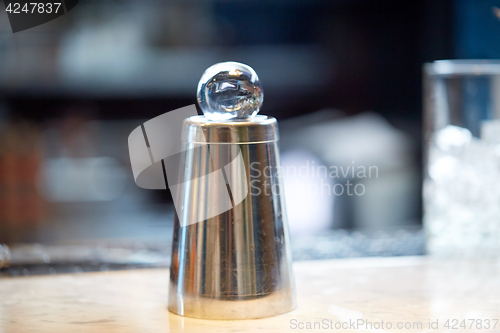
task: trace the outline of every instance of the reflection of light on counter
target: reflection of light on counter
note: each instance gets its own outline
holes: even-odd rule
[[[49,201],[62,202],[105,201],[116,199],[123,193],[126,179],[126,175],[122,165],[115,159],[108,157],[95,157],[93,158],[61,158],[49,159],[44,162],[41,172],[40,189],[43,196]]]

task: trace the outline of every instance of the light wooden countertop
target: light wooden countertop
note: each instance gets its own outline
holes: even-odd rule
[[[500,332],[500,321],[495,325],[494,319],[500,319],[500,260],[445,261],[423,257],[399,257],[395,258],[371,258],[300,262],[294,264],[297,285],[298,307],[291,313],[272,318],[241,321],[215,321],[185,318],[169,313],[167,309],[168,270],[162,269],[7,278],[0,279],[0,333],[23,332],[132,332],[136,333],[153,332],[307,332],[444,332],[447,319],[456,319],[459,324],[448,332]],[[473,322],[477,327],[468,329],[472,321],[467,319],[483,320],[480,330],[477,320]],[[434,324],[438,319],[438,329],[429,328],[429,320]],[[466,319],[467,329],[463,330],[459,325]],[[407,328],[398,329],[397,325],[407,324]],[[490,319],[490,328],[486,329],[486,319]],[[359,326],[345,327],[355,321]],[[372,322],[371,328],[366,321]],[[390,321],[392,328],[387,327]]]

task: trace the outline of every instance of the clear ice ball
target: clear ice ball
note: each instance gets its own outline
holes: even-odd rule
[[[225,62],[215,64],[207,69],[202,76],[198,84],[197,97],[198,102],[206,118],[216,121],[234,119],[244,119],[254,117],[259,111],[263,101],[264,95],[262,87],[256,72],[249,66],[238,62]]]

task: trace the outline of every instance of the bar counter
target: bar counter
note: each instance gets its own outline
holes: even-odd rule
[[[141,332],[301,332],[456,332],[500,332],[500,259],[464,260],[446,260],[422,256],[417,257],[365,258],[308,261],[296,262],[294,266],[296,280],[298,308],[287,314],[270,318],[240,321],[223,321],[192,319],[172,314],[167,309],[169,273],[167,269],[151,269],[105,272],[0,278],[0,333],[23,332]]]

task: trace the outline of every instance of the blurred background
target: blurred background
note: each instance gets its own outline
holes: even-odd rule
[[[0,12],[0,241],[11,247],[11,268],[3,273],[13,275],[168,265],[174,211],[169,191],[146,191],[135,186],[130,166],[127,143],[128,134],[146,120],[171,110],[195,103],[197,82],[206,68],[220,61],[239,61],[254,67],[266,91],[262,113],[279,119],[283,166],[376,167],[377,173],[368,178],[349,175],[323,180],[332,184],[364,184],[364,195],[305,194],[304,189],[323,184],[319,178],[284,174],[294,259],[309,259],[383,255],[423,255],[425,239],[421,231],[422,129],[422,64],[437,59],[491,59],[500,57],[500,1],[450,0],[401,1],[329,0],[265,0],[253,1],[199,0],[181,1],[83,0],[64,17],[13,35],[5,11]]]

